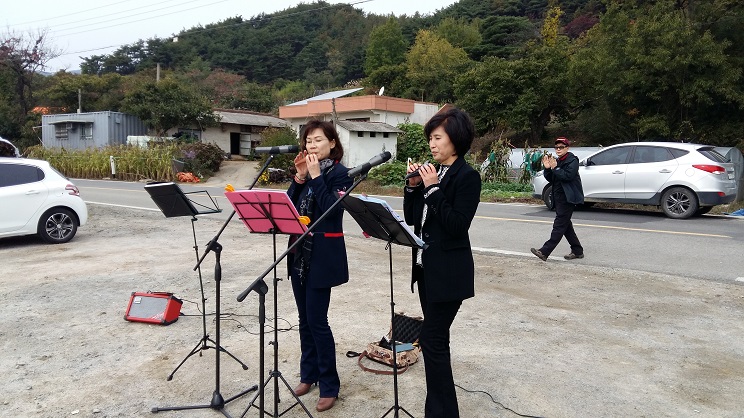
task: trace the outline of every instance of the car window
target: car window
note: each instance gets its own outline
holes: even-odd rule
[[[628,161],[628,156],[632,147],[626,146],[605,150],[591,157],[591,165],[603,165],[624,164]]]
[[[37,167],[33,166],[17,164],[0,164],[0,187],[5,187],[36,182],[41,181],[44,177],[43,171]]]
[[[669,150],[673,155],[675,159],[686,155],[689,154],[689,151],[675,148],[669,148]]]
[[[725,157],[716,151],[711,147],[707,147],[703,148],[699,148],[697,151],[709,159],[716,162],[724,163],[729,161]]]
[[[631,163],[650,163],[668,161],[673,159],[674,157],[666,147],[644,146],[636,146]]]

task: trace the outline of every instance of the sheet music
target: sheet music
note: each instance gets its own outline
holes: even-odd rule
[[[379,204],[380,205],[395,218],[402,228],[405,229],[408,234],[413,237],[416,243],[420,247],[424,247],[425,245],[424,241],[416,235],[410,227],[405,221],[385,200],[368,196],[362,195],[354,195],[352,196],[360,200]]]

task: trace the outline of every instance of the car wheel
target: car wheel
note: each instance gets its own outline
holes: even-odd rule
[[[62,208],[54,208],[47,211],[39,220],[37,232],[40,237],[46,242],[54,244],[65,243],[69,241],[75,236],[78,226],[77,218],[70,210]]]
[[[705,207],[701,207],[696,211],[695,215],[702,215],[706,214],[712,210],[713,206],[703,206]]]
[[[542,199],[546,206],[548,210],[554,210],[554,205],[552,199],[552,187],[553,186],[547,185],[543,191],[542,195]]]
[[[685,219],[690,217],[696,213],[698,209],[698,200],[694,192],[686,188],[680,187],[672,187],[663,194],[661,202],[661,207],[666,216],[676,219]]]

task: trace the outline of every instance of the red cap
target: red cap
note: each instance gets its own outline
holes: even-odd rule
[[[570,147],[570,142],[567,138],[563,137],[560,137],[555,140],[555,144],[562,143],[569,147]]]

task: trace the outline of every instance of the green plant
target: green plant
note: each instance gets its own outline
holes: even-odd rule
[[[187,143],[180,145],[181,158],[184,162],[184,172],[191,172],[201,178],[212,175],[219,170],[220,165],[224,158],[224,152],[218,145],[211,143]]]
[[[509,146],[508,139],[499,134],[499,137],[493,141],[487,158],[488,163],[482,171],[483,180],[486,181],[504,183],[508,182],[511,171],[509,158],[511,153],[511,147]]]
[[[275,155],[271,163],[271,167],[282,171],[274,171],[270,177],[266,172],[259,179],[259,183],[264,184],[289,181],[296,171],[294,167],[294,162],[295,154],[279,154]],[[276,128],[270,127],[261,133],[263,140],[261,143],[261,147],[268,147],[286,145],[298,145],[297,133],[291,127],[281,128]],[[264,154],[259,156],[258,159],[262,166],[266,161],[269,156]]]
[[[393,161],[376,167],[374,167],[369,173],[368,178],[376,182],[381,185],[393,185],[402,187],[404,184],[404,179],[407,169],[406,162],[402,161]]]
[[[396,159],[397,161],[406,162],[408,158],[415,162],[421,163],[429,159],[431,155],[427,139],[424,134],[423,126],[414,123],[408,124],[399,124],[397,128],[404,132],[398,136]]]

